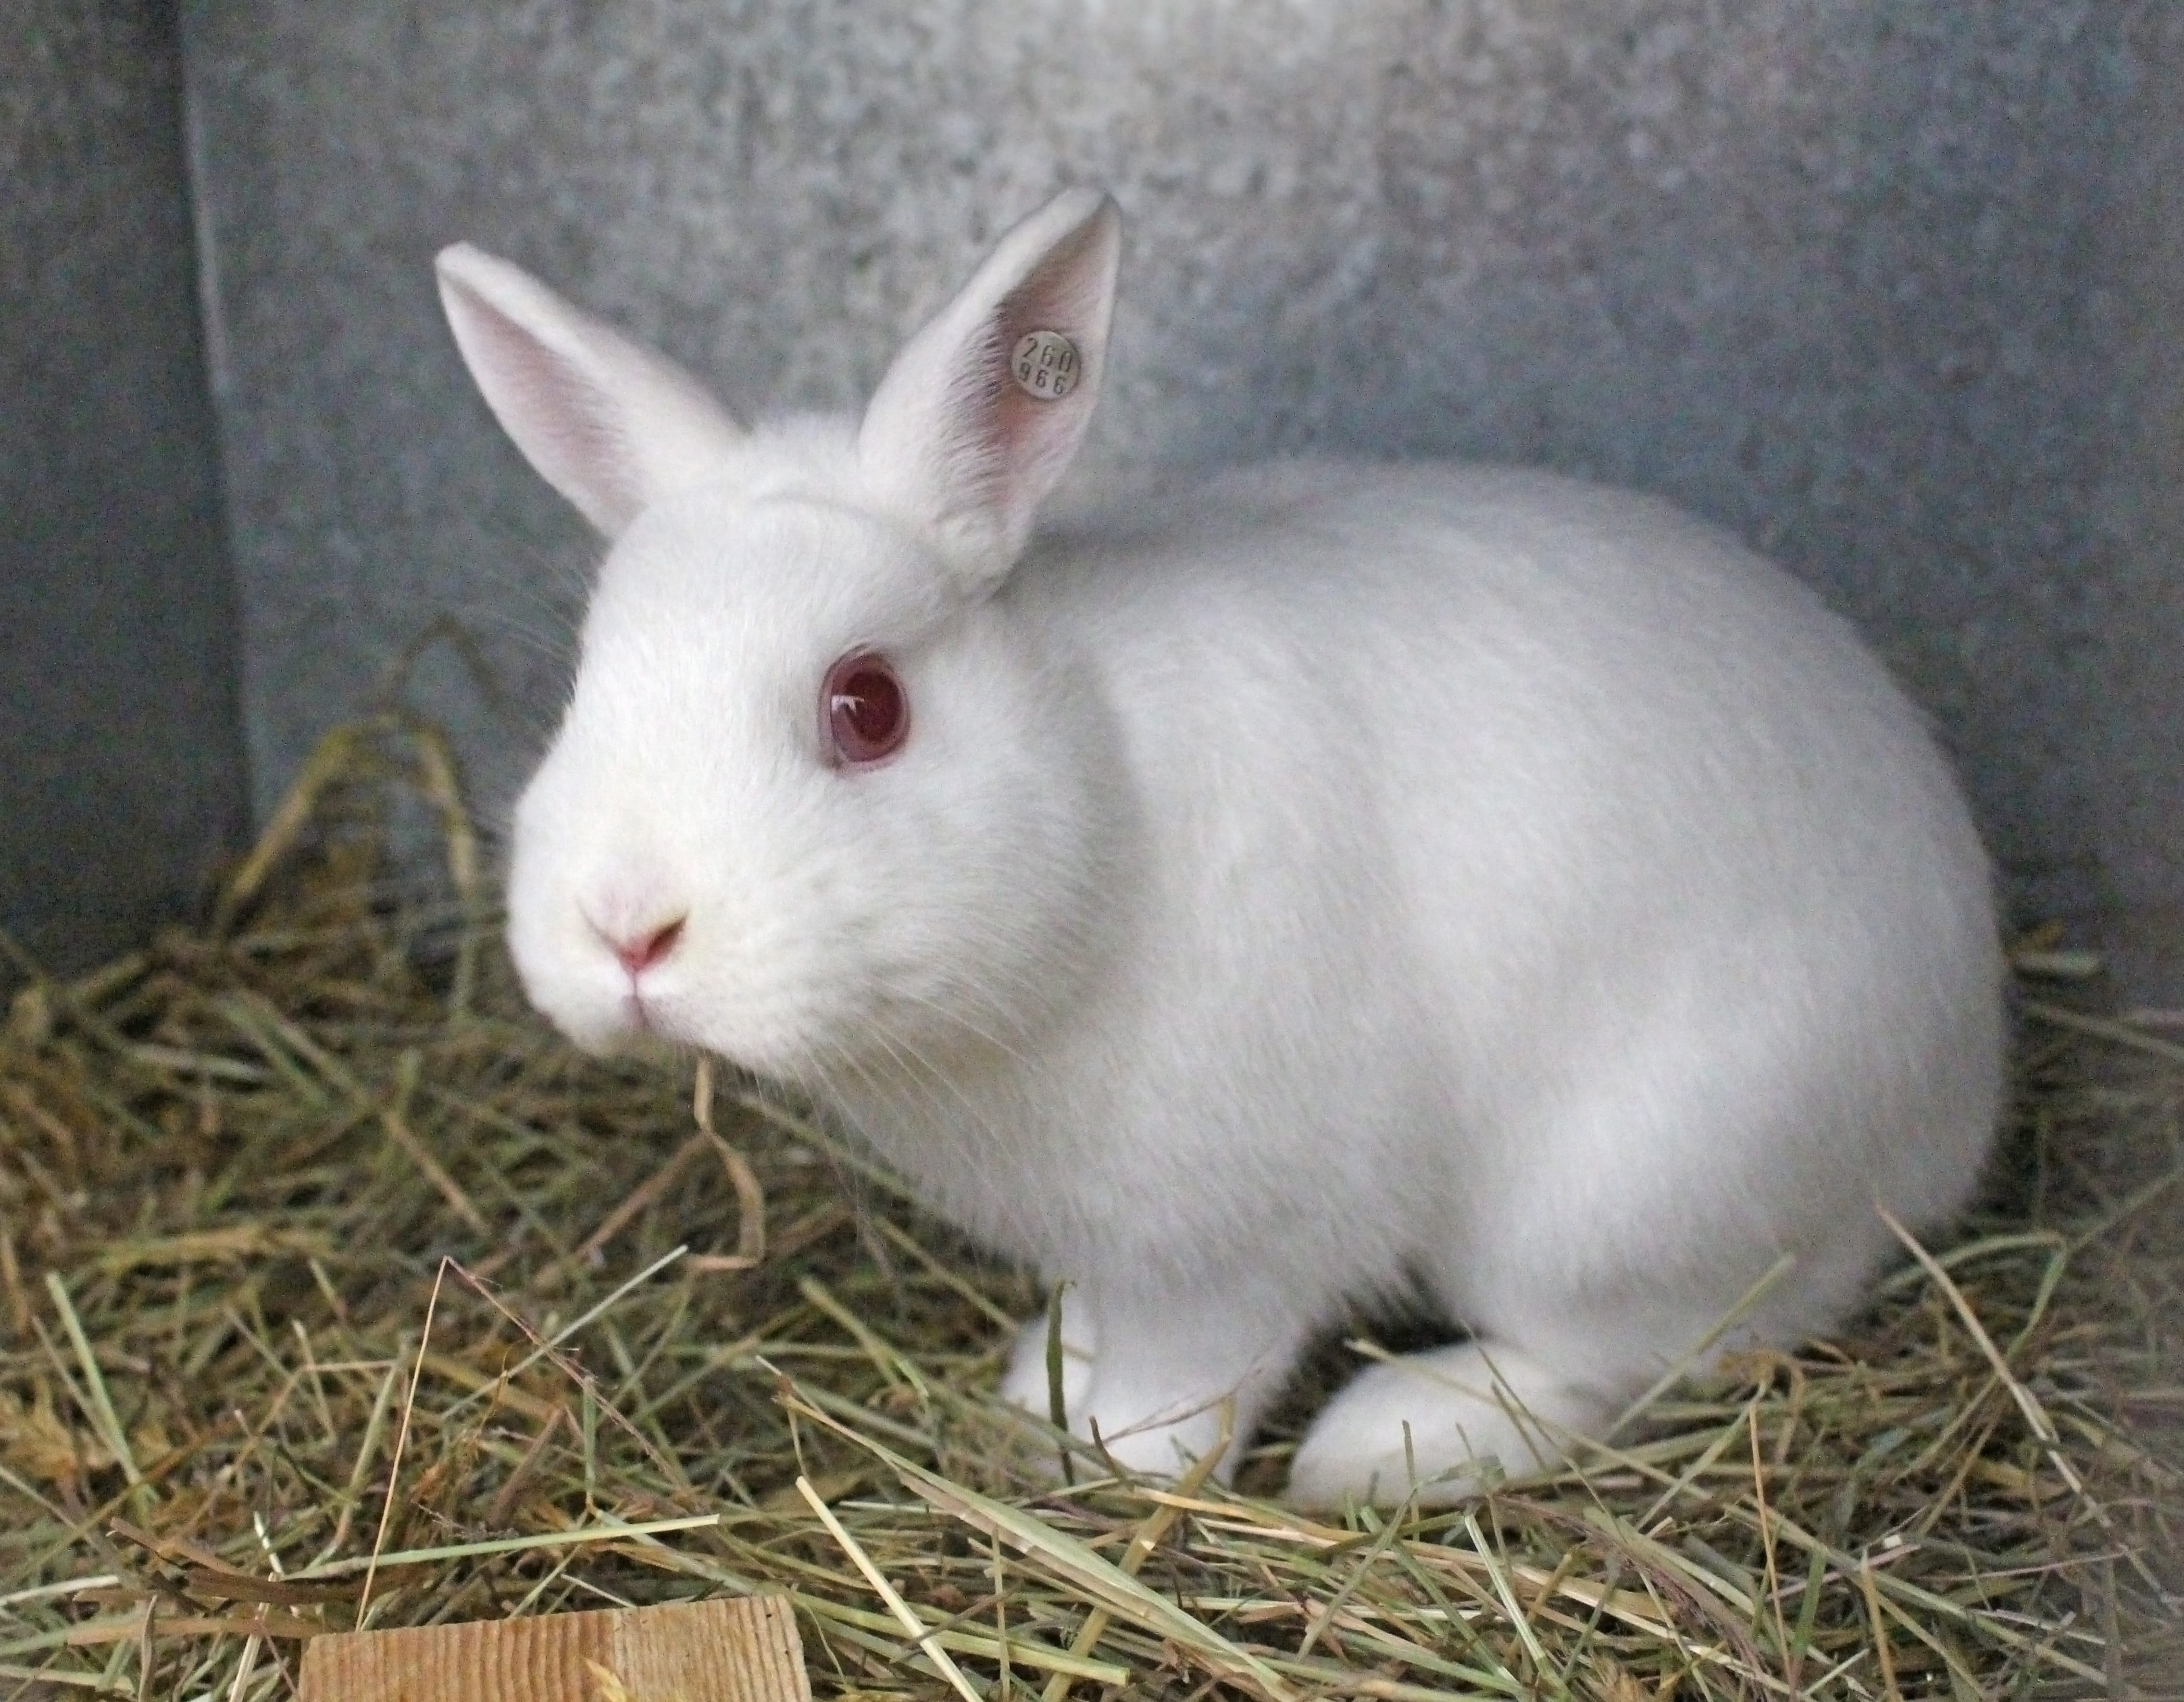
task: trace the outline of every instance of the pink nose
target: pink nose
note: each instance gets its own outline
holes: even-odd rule
[[[687,918],[677,918],[664,925],[627,937],[610,937],[608,942],[625,969],[634,977],[660,961],[672,952],[683,930]]]

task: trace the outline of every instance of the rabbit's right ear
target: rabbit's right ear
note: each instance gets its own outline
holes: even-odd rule
[[[514,264],[462,242],[441,251],[435,265],[443,305],[460,350],[488,405],[534,469],[610,540],[652,501],[716,477],[745,435],[699,382],[676,365],[577,309]]]

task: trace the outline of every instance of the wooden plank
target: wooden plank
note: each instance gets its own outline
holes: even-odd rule
[[[304,1648],[301,1702],[810,1702],[811,1693],[792,1610],[785,1597],[760,1597],[332,1635],[315,1638]]]

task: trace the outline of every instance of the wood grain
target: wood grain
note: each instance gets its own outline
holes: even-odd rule
[[[809,1702],[811,1693],[792,1610],[783,1596],[762,1597],[324,1636],[306,1646],[302,1669],[301,1702]]]

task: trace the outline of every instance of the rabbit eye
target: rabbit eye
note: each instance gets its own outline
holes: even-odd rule
[[[842,764],[851,766],[870,765],[892,756],[904,743],[910,726],[907,694],[895,670],[885,658],[875,653],[860,651],[841,659],[829,670],[822,690],[822,708],[826,731]]]

